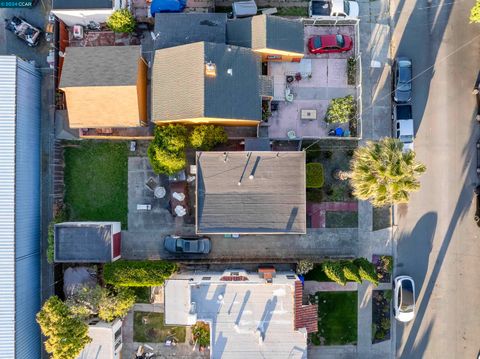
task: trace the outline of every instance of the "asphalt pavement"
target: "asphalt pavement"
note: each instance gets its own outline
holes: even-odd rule
[[[479,125],[475,120],[476,108],[475,98],[471,93],[480,69],[480,26],[468,23],[469,11],[475,1],[457,1],[419,0],[415,1],[393,0],[391,10],[395,25],[392,43],[392,53],[413,58],[413,111],[416,131],[415,148],[419,160],[427,165],[427,172],[421,179],[422,189],[413,195],[409,204],[398,206],[396,215],[398,226],[395,238],[398,242],[395,271],[397,275],[404,274],[410,275],[415,279],[417,296],[417,312],[414,321],[407,324],[396,323],[397,358],[476,358],[480,348],[480,285],[479,281],[480,243],[480,230],[473,221],[474,213],[473,189],[478,181],[475,169],[477,162],[475,144],[480,134]]]

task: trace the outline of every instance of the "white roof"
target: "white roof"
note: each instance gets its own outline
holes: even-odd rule
[[[122,320],[117,320],[112,323],[108,323],[100,322],[95,325],[89,325],[88,335],[92,340],[89,344],[88,343],[77,358],[78,359],[112,359],[116,358],[114,354],[115,354],[114,332],[120,328],[122,324]]]
[[[187,280],[167,280],[164,287],[165,303],[165,308],[169,308],[165,312],[165,324],[178,325],[193,325],[196,321],[195,316],[190,314],[191,306],[191,295],[189,281]]]
[[[165,319],[172,309],[178,313],[180,305],[174,301],[185,303],[181,297],[169,298],[173,291],[169,292],[166,288],[174,282],[186,282],[190,287],[191,302],[195,302],[198,320],[209,322],[211,327],[211,358],[243,359],[268,358],[274,359],[281,358],[307,358],[307,348],[305,335],[294,329],[294,286],[290,284],[278,284],[235,282],[207,282],[195,283],[182,280],[169,280],[165,289]]]

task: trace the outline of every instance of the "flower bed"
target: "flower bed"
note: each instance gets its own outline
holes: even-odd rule
[[[392,256],[382,255],[375,255],[375,253],[372,257],[372,262],[376,269],[380,283],[390,283],[392,275],[393,265],[393,260]]]
[[[390,340],[391,336],[391,310],[390,310],[392,295],[392,290],[373,290],[372,297],[372,344],[378,343],[383,341]]]

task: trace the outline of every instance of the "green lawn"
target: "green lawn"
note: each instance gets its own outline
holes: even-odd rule
[[[65,202],[69,215],[70,220],[115,221],[121,221],[123,229],[127,228],[128,198],[128,147],[126,142],[114,142],[82,141],[69,143],[65,148],[64,154],[65,162]]]
[[[136,303],[150,303],[150,299],[151,287],[130,287],[134,292],[136,296]]]
[[[186,327],[170,326],[166,326],[164,323],[164,313],[148,312],[134,312],[134,333],[133,338],[135,342],[160,343],[164,342],[168,339],[174,339],[179,343],[184,343],[186,335]]]
[[[326,228],[358,228],[358,212],[342,211],[326,211]]]
[[[318,304],[318,325],[319,331],[310,335],[310,339],[314,345],[336,345],[357,344],[357,312],[358,304],[356,291],[349,291],[347,292],[317,292],[314,296],[314,302]]]

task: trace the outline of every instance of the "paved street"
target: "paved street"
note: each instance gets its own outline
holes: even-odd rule
[[[478,279],[478,263],[480,259],[480,244],[479,229],[473,222],[474,205],[472,191],[477,180],[475,173],[476,154],[475,143],[479,135],[479,126],[475,121],[475,99],[471,94],[480,66],[480,26],[468,24],[469,10],[475,1],[444,2],[423,0],[411,1],[394,0],[391,9],[397,23],[393,35],[393,54],[412,57],[415,80],[413,84],[413,110],[417,133],[415,148],[419,159],[427,165],[427,173],[422,178],[422,190],[413,196],[408,206],[399,206],[397,213],[398,228],[396,234],[398,254],[395,273],[414,276],[417,292],[417,314],[414,321],[405,325],[397,323],[397,356],[403,358],[475,358],[480,348],[478,340],[480,333],[480,287]]]

